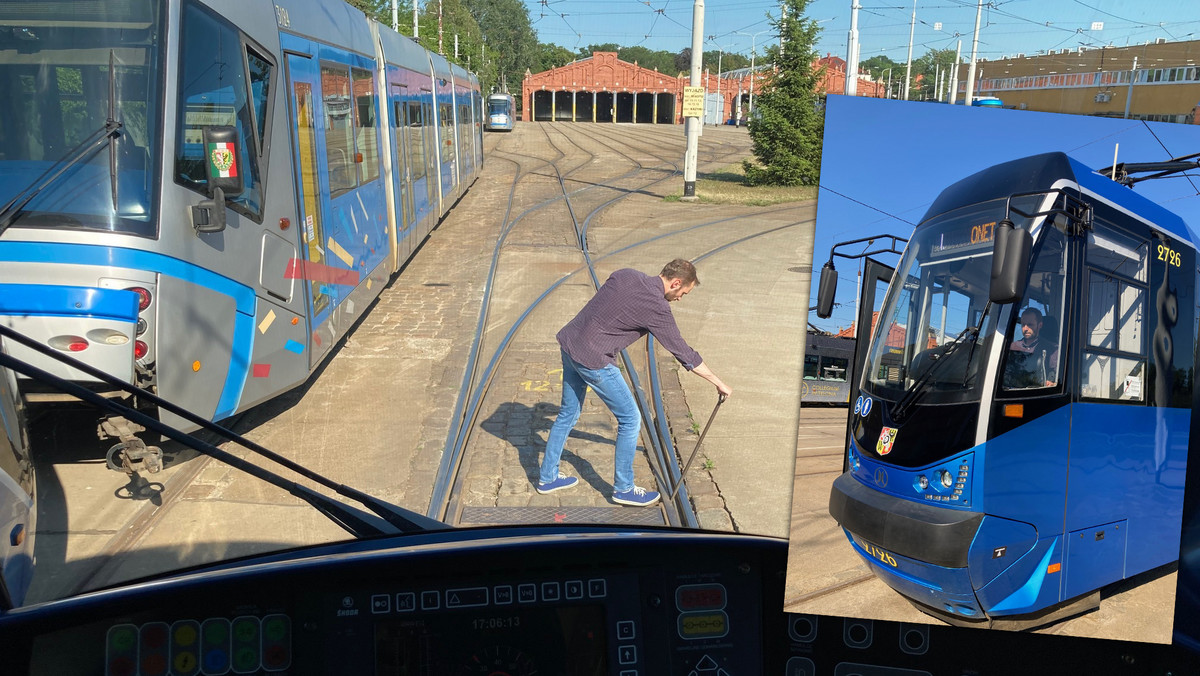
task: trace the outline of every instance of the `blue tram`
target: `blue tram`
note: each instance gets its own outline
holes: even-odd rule
[[[516,114],[514,97],[506,93],[498,93],[487,96],[487,109],[485,115],[485,128],[490,131],[513,131],[515,124]]]
[[[117,3],[6,2],[0,9],[0,178],[0,322],[212,420],[223,419],[304,382],[476,176],[483,165],[481,98],[477,78],[341,2],[310,0],[135,0]],[[84,382],[90,379],[16,345],[6,349],[53,373]],[[31,402],[45,396],[26,380]],[[164,411],[164,421],[190,428]]]
[[[1058,152],[993,166],[944,189],[915,230],[892,280],[867,352],[849,423],[847,470],[833,484],[828,508],[854,548],[885,582],[924,611],[955,624],[1030,628],[1095,606],[1101,587],[1177,561],[1190,428],[1196,393],[1196,237],[1178,216]]]

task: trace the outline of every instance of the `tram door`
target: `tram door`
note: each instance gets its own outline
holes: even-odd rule
[[[874,326],[873,319],[884,299],[895,269],[871,258],[865,258],[856,323],[856,337],[853,356],[850,367],[849,382],[849,412],[853,413],[856,400],[859,394],[859,386],[866,357],[869,351],[869,345]],[[853,436],[852,427],[853,415],[847,415],[847,449]],[[843,472],[848,471],[848,456],[843,454]]]
[[[316,120],[318,100],[316,84],[318,77],[317,66],[313,58],[288,52],[287,61],[290,89],[289,93],[293,132],[294,163],[299,217],[302,226],[298,231],[303,259],[298,262],[301,269],[288,271],[302,280],[307,292],[309,335],[313,335],[323,318],[327,319],[332,303],[322,271],[327,269],[325,262],[326,253],[321,243],[324,239],[324,227],[320,196]],[[324,346],[313,339],[310,343],[310,368],[318,363],[333,341],[324,341]]]
[[[403,98],[405,85],[393,83],[390,86],[390,98],[392,113],[393,135],[396,148],[396,168],[393,173],[401,203],[397,215],[397,268],[407,259],[414,244],[411,227],[415,221],[412,188],[412,158],[407,156],[408,146],[409,122],[407,118],[408,108]]]

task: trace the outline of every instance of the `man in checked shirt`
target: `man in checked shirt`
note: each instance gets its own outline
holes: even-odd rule
[[[659,502],[660,494],[634,485],[633,462],[641,421],[634,397],[615,363],[617,353],[648,332],[685,367],[715,385],[720,395],[729,396],[733,391],[711,371],[697,352],[682,339],[668,304],[681,299],[699,283],[694,265],[687,260],[677,259],[667,264],[656,277],[631,269],[616,270],[586,305],[557,335],[561,350],[563,369],[563,392],[559,413],[549,433],[537,487],[538,493],[549,493],[574,486],[579,479],[558,471],[565,440],[580,416],[584,396],[589,386],[611,410],[618,422],[615,450],[615,471],[612,500],[616,503],[635,506],[649,506]]]

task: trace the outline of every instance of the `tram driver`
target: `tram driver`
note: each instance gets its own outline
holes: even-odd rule
[[[1020,319],[1021,338],[1011,343],[1004,378],[1005,388],[1010,389],[1047,387],[1056,385],[1059,356],[1058,346],[1053,342],[1053,336],[1047,337],[1042,336],[1044,317],[1041,311],[1033,307],[1028,307],[1022,311]]]

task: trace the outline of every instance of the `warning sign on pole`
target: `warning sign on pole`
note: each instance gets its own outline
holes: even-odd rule
[[[704,86],[685,86],[683,95],[682,112],[683,117],[693,117],[702,118],[704,115]]]

